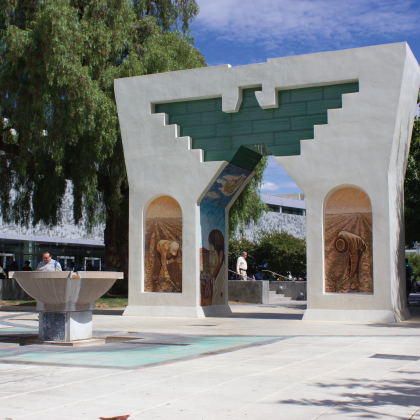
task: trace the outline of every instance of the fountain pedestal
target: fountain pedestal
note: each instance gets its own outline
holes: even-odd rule
[[[71,341],[91,339],[92,337],[92,311],[65,311],[61,312],[39,311],[39,339],[45,341]]]
[[[45,341],[61,341],[65,342],[81,340],[87,340],[92,338],[92,313],[96,300],[110,289],[117,279],[123,279],[123,273],[117,272],[13,272],[9,273],[9,277],[15,278],[24,291],[37,300],[37,309],[39,313],[39,339]]]

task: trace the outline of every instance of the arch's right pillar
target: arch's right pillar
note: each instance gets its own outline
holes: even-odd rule
[[[359,92],[343,95],[343,109],[328,111],[328,125],[315,126],[314,140],[301,140],[301,156],[275,157],[305,194],[307,202],[307,243],[308,307],[303,320],[386,322],[400,321],[411,318],[406,303],[405,281],[404,212],[404,180],[420,78],[418,65],[407,44],[397,44],[372,56],[366,49],[358,50],[358,62],[363,64],[355,68],[354,61],[338,63],[337,75],[352,67],[359,84]],[[340,195],[331,206],[331,198],[335,191],[342,191]],[[351,196],[356,191],[361,192],[355,202]],[[353,203],[351,208],[346,208],[346,201]],[[337,218],[337,213],[346,216]]]

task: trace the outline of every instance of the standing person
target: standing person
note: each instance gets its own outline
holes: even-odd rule
[[[72,261],[70,267],[69,265],[66,269],[66,271],[68,271],[74,272],[75,263],[76,262]]]
[[[7,278],[7,274],[6,272],[3,268],[2,264],[0,264],[0,279],[5,279]]]
[[[8,272],[6,273],[18,271],[19,269],[17,261],[12,261],[12,263],[8,266],[6,270]]]
[[[247,252],[242,252],[241,256],[237,259],[236,270],[238,274],[239,272],[240,278],[240,280],[244,280],[243,281],[247,280],[247,264],[246,260],[247,256]]]
[[[412,283],[411,284],[411,279],[413,275],[413,270],[411,266],[409,265],[408,260],[409,259],[405,258],[406,266],[406,291],[407,303],[409,303],[408,300],[409,295],[411,291]]]
[[[63,271],[59,262],[52,259],[51,254],[48,252],[44,252],[42,258],[43,262],[42,260],[38,265],[36,269],[36,271]]]
[[[22,271],[33,271],[31,267],[30,266],[30,261],[25,261],[24,266],[22,269]]]

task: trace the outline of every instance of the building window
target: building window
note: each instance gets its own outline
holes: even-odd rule
[[[276,212],[280,213],[280,206],[278,205],[271,204],[267,204],[268,208],[269,206],[269,211],[272,212]]]
[[[101,271],[101,258],[84,257],[84,270],[87,271]]]
[[[288,207],[283,206],[282,209],[282,213],[287,214],[301,215],[302,217],[304,214],[304,210],[302,209],[300,209]]]

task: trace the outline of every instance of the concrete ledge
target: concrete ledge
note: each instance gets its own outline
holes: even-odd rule
[[[11,279],[0,279],[0,300],[32,300],[33,298],[24,291],[20,286],[15,279],[9,278]]]
[[[320,309],[307,309],[303,317],[303,321],[338,321],[361,322],[390,323],[397,322],[393,312],[389,310],[342,310]],[[409,319],[409,316],[405,319]]]
[[[175,317],[196,318],[200,318],[222,316],[230,316],[232,313],[229,305],[204,306],[204,307],[199,306],[195,307],[171,306],[154,306],[128,305],[122,316],[158,317]]]
[[[90,339],[74,341],[45,341],[38,339],[31,339],[25,341],[25,345],[54,345],[74,347],[81,347],[101,345],[106,343],[106,339],[100,339],[92,338]]]
[[[270,291],[277,291],[280,286],[284,289],[278,293],[284,294],[285,297],[289,297],[293,300],[298,300],[299,293],[303,293],[304,297],[300,300],[307,300],[307,281],[270,281]]]
[[[244,281],[228,280],[228,299],[231,301],[248,303],[265,304],[269,304],[269,281]]]

